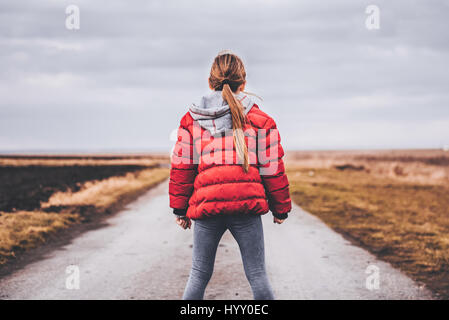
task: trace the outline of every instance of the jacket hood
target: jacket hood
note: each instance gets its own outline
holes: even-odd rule
[[[194,104],[189,108],[189,112],[193,119],[197,121],[200,125],[200,126],[209,131],[213,135],[232,129],[232,120],[229,106],[226,101],[222,97],[222,91],[215,91],[202,97],[199,104],[200,105]],[[254,104],[253,99],[248,95],[242,92],[234,96],[242,103],[245,115],[250,111]]]

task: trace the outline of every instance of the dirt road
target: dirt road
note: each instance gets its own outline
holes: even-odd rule
[[[107,226],[81,234],[70,243],[47,254],[44,258],[0,279],[0,298],[5,299],[180,299],[188,276],[191,261],[192,230],[184,231],[177,226],[168,206],[167,183],[165,182],[149,192],[122,212],[107,220]],[[388,264],[380,261],[364,250],[352,245],[313,216],[296,206],[284,225],[273,225],[271,215],[264,216],[267,267],[276,297],[280,299],[416,299],[431,298],[431,294]],[[219,247],[214,274],[206,292],[206,299],[251,299],[252,295],[244,274],[237,245],[230,234],[226,232]],[[72,279],[76,274],[79,269],[79,289],[76,289],[76,282],[69,282],[69,290],[66,285],[67,278]],[[367,282],[367,277],[372,280],[378,270],[379,289],[373,281]],[[67,267],[71,265],[77,266],[66,273]]]

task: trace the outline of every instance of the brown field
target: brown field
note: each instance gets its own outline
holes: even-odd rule
[[[10,261],[19,254],[44,242],[50,237],[74,224],[86,222],[114,212],[120,207],[133,200],[145,191],[168,177],[168,157],[142,155],[134,156],[102,156],[0,156],[0,265]]]
[[[141,155],[138,154],[134,155],[91,155],[87,154],[85,155],[60,155],[56,156],[36,155],[0,155],[0,166],[17,166],[21,167],[28,166],[121,166],[119,165],[128,166],[132,165],[137,166],[149,166],[156,165],[160,163],[164,163],[168,161],[168,156],[163,154]]]
[[[410,276],[426,285],[441,298],[449,299],[449,153],[438,150],[385,150],[381,151],[323,151],[291,152],[286,156],[287,169],[294,201],[306,210],[318,216],[328,225],[355,243],[364,247],[382,259],[401,269]]]

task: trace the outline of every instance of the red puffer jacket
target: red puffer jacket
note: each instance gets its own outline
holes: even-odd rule
[[[169,186],[170,206],[180,212],[187,210],[187,217],[194,219],[199,219],[220,214],[264,214],[271,210],[274,216],[283,219],[291,209],[291,201],[289,193],[289,185],[282,158],[284,154],[280,141],[280,137],[273,119],[259,109],[257,105],[253,103],[246,115],[248,123],[245,132],[250,164],[249,170],[246,174],[238,161],[232,138],[232,131],[219,135],[213,135],[196,121],[189,112],[182,118],[178,132],[178,138],[173,152]]]

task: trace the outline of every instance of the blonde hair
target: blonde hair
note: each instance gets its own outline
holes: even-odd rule
[[[246,73],[242,60],[236,55],[227,51],[221,53],[215,58],[210,71],[209,82],[211,88],[216,91],[222,91],[222,98],[228,103],[230,110],[232,119],[233,137],[234,143],[238,157],[242,162],[242,167],[245,173],[247,173],[249,169],[248,148],[245,142],[245,138],[243,130],[246,123],[246,119],[243,108],[239,100],[235,97],[234,93],[238,90],[241,85],[245,83]]]

